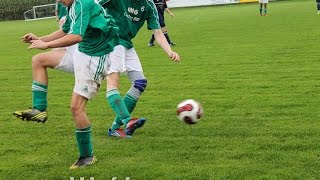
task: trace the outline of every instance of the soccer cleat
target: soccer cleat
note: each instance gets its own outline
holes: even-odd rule
[[[22,111],[17,111],[12,114],[14,115],[18,118],[23,119],[21,120],[33,121],[40,122],[44,123],[47,119],[47,112],[45,111],[42,112],[36,109],[29,108],[29,109]]]
[[[177,44],[173,42],[172,43],[171,41],[170,46],[175,46]]]
[[[96,156],[91,156],[93,157],[80,157],[71,167],[70,165],[70,169],[74,169],[81,168],[87,166],[89,166],[95,163],[98,160],[94,157]]]
[[[131,136],[126,134],[123,130],[124,129],[119,128],[113,131],[110,129],[108,131],[108,136],[112,137],[123,138],[131,138]]]
[[[134,118],[132,119],[128,122],[126,126],[125,133],[128,135],[132,135],[136,129],[142,127],[146,121],[146,119],[144,118]]]
[[[149,48],[150,47],[155,46],[155,44],[153,43],[148,43]]]

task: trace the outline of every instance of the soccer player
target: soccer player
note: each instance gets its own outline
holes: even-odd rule
[[[156,5],[157,10],[158,14],[158,18],[162,31],[168,42],[172,47],[173,45],[174,47],[175,43],[171,41],[165,24],[164,11],[165,11],[172,17],[174,17],[174,15],[167,6],[166,1],[167,0],[153,0],[155,5]],[[151,38],[148,44],[149,47],[154,46],[155,35],[153,33],[151,37]]]
[[[62,3],[57,0],[55,9],[55,13],[56,19],[59,24],[60,29],[61,28],[65,21],[67,12],[67,7],[65,7]]]
[[[119,42],[118,29],[114,23],[114,19],[107,15],[105,11],[96,1],[80,0],[57,0],[69,8],[66,21],[62,28],[48,35],[39,38],[32,34],[26,34],[22,39],[25,43],[30,43],[29,49],[44,49],[62,47],[71,47],[64,51],[51,51],[37,54],[32,58],[33,78],[32,90],[33,98],[33,108],[25,111],[20,111],[14,112],[14,115],[20,118],[28,120],[44,122],[47,118],[46,108],[47,106],[47,90],[48,84],[47,67],[55,68],[70,72],[75,74],[75,84],[72,96],[71,105],[71,110],[76,129],[76,136],[80,157],[69,169],[74,169],[92,164],[97,160],[93,155],[93,151],[91,133],[91,124],[85,110],[85,107],[88,100],[94,97],[98,90],[101,82],[106,76],[107,80],[107,98],[112,108],[121,119],[127,132],[134,132],[135,124],[133,123],[129,124],[131,117],[118,91],[119,72],[121,72],[122,64],[118,57],[109,54]]]
[[[180,58],[178,54],[172,50],[161,30],[158,20],[157,11],[155,6],[152,0],[143,0],[139,1],[125,0],[100,0],[100,2],[106,9],[107,13],[113,16],[119,29],[120,45],[115,47],[115,50],[110,54],[120,56],[124,63],[127,75],[132,85],[124,97],[124,102],[130,114],[134,109],[141,95],[144,91],[147,85],[147,81],[143,73],[142,67],[138,56],[133,46],[132,40],[136,35],[146,21],[148,30],[153,30],[154,36],[158,43],[167,54],[172,61],[179,62]],[[120,128],[123,123],[122,122],[119,117],[115,117],[114,122],[108,132],[108,136],[122,137],[126,137],[126,135],[130,135],[134,132],[123,132]],[[143,126],[144,122],[140,120],[134,124],[136,124],[137,128]]]
[[[267,8],[268,0],[259,0],[260,7],[259,12],[260,12],[260,16],[266,16],[267,14]],[[264,10],[263,8],[264,6]]]

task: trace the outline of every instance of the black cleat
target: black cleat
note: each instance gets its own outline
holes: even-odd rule
[[[36,109],[33,109],[32,108],[22,111],[17,111],[12,114],[15,116],[23,120],[32,121],[40,122],[44,123],[47,119],[47,112],[45,111],[42,112]]]
[[[87,166],[89,166],[95,163],[98,160],[94,157],[96,156],[91,156],[93,157],[80,157],[71,167],[70,165],[70,169],[74,169],[81,168]]]

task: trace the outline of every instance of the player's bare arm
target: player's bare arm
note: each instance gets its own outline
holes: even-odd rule
[[[26,43],[31,43],[32,40],[40,40],[46,42],[52,41],[57,39],[61,38],[67,34],[65,33],[61,30],[58,30],[54,32],[48,35],[47,35],[40,37],[39,37],[32,33],[29,33],[25,35],[21,38],[22,41]]]
[[[38,39],[41,40],[45,42],[48,42],[56,40],[61,38],[67,35],[66,33],[65,33],[60,29],[48,35],[43,36]]]
[[[30,40],[31,44],[28,49],[45,49],[52,48],[65,47],[73,45],[78,43],[82,41],[82,37],[79,35],[70,34],[63,36],[64,37],[52,41],[46,42],[42,40]]]
[[[172,17],[174,17],[174,14],[168,9],[170,8],[166,8],[165,11]]]
[[[180,57],[179,54],[173,51],[170,46],[162,32],[161,29],[156,29],[154,30],[153,31],[154,35],[157,42],[168,55],[171,59],[173,61],[178,62],[180,61]]]

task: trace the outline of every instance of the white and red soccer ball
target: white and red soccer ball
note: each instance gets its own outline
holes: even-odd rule
[[[202,107],[200,103],[192,99],[188,99],[179,103],[176,111],[178,119],[185,123],[190,125],[192,124],[196,124],[200,119],[203,115],[204,112]]]

